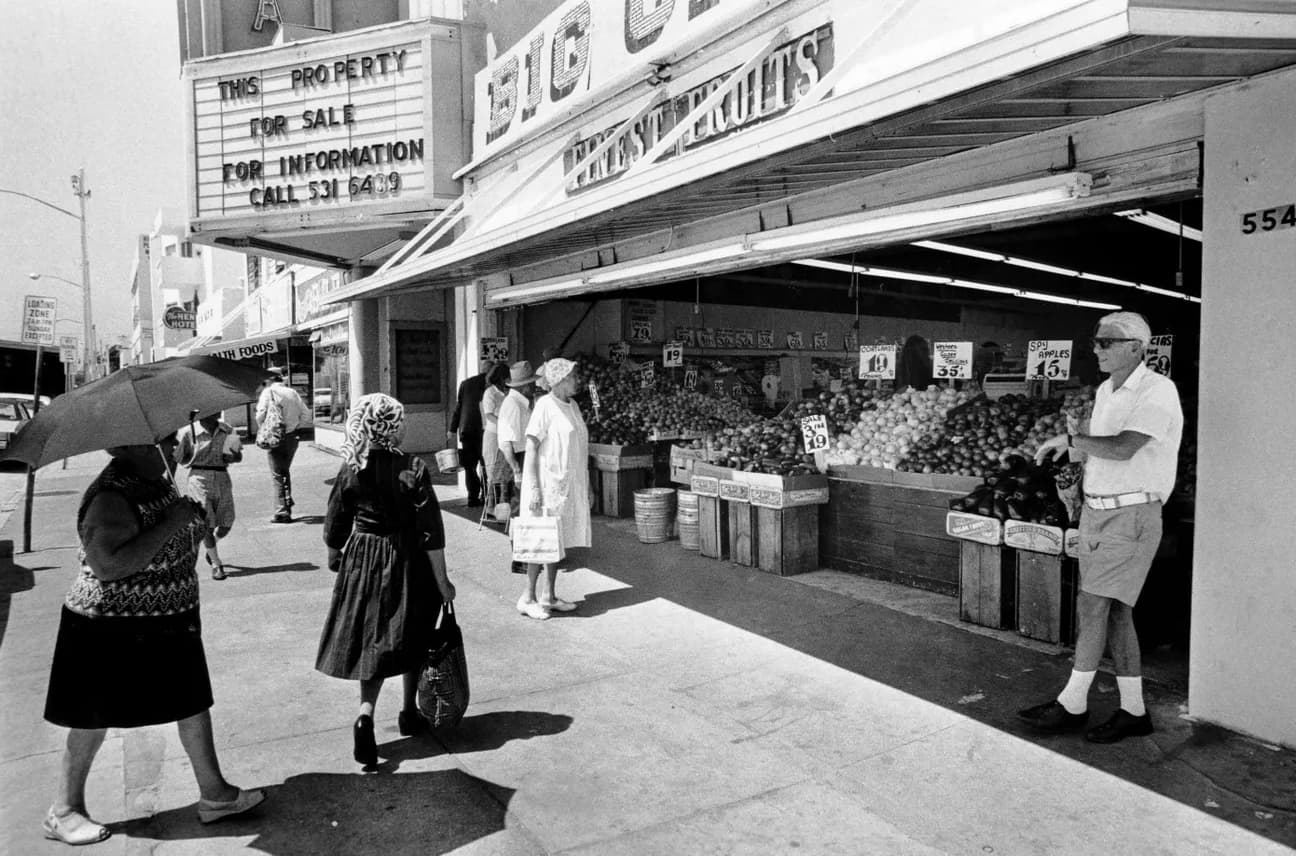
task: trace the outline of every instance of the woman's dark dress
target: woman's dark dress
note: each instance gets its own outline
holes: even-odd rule
[[[426,465],[420,458],[373,449],[364,470],[357,475],[345,463],[339,471],[330,496],[324,526],[324,541],[329,547],[342,550],[331,606],[323,628],[316,664],[317,670],[334,677],[357,680],[396,676],[418,668],[425,658],[441,600],[426,550],[444,549],[444,531],[440,510]]]

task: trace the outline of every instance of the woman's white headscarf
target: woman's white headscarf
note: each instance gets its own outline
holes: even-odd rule
[[[541,368],[540,372],[549,388],[552,389],[572,372],[576,365],[574,361],[559,357],[555,357],[545,362]]]
[[[357,474],[365,468],[371,448],[380,448],[400,454],[399,444],[403,435],[403,405],[397,400],[382,393],[373,393],[361,397],[349,412],[345,428],[345,437],[341,450],[345,462]]]

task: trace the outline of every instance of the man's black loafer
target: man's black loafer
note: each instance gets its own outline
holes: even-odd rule
[[[1113,716],[1104,723],[1086,732],[1086,739],[1091,742],[1106,744],[1115,743],[1127,737],[1150,735],[1155,731],[1149,714],[1136,716],[1122,709],[1118,709]]]
[[[1018,711],[1018,718],[1038,732],[1053,734],[1071,732],[1083,730],[1088,725],[1088,711],[1072,715],[1060,702],[1053,700],[1048,702]]]

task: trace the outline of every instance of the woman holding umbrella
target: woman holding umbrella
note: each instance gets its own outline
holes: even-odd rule
[[[57,635],[44,718],[69,729],[58,793],[43,822],[45,837],[71,844],[93,843],[109,838],[109,830],[89,818],[85,798],[86,779],[107,729],[177,722],[180,740],[192,764],[200,792],[198,818],[205,824],[248,811],[265,799],[261,790],[243,791],[223,778],[214,746],[210,713],[212,691],[202,643],[196,563],[200,544],[208,533],[203,508],[178,495],[170,471],[175,440],[173,435],[153,444],[110,447],[112,459],[84,494],[78,513],[81,569],[66,598]]]
[[[404,413],[402,403],[380,392],[360,397],[348,415],[342,449],[343,462],[333,485],[323,528],[330,569],[338,574],[317,653],[316,669],[330,676],[359,682],[359,714],[353,725],[354,759],[365,767],[378,763],[372,713],[386,677],[403,676],[403,706],[397,722],[402,736],[417,733],[426,725],[416,705],[418,678],[431,641],[440,605],[454,600],[456,590],[448,578],[444,554],[445,539],[441,512],[425,462],[400,450]]]

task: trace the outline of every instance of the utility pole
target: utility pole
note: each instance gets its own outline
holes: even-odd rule
[[[95,336],[95,329],[93,325],[86,219],[86,200],[92,194],[86,186],[84,167],[72,179],[73,190],[79,201],[79,216],[83,297],[84,349],[84,369],[87,381],[98,375],[97,354]]]

